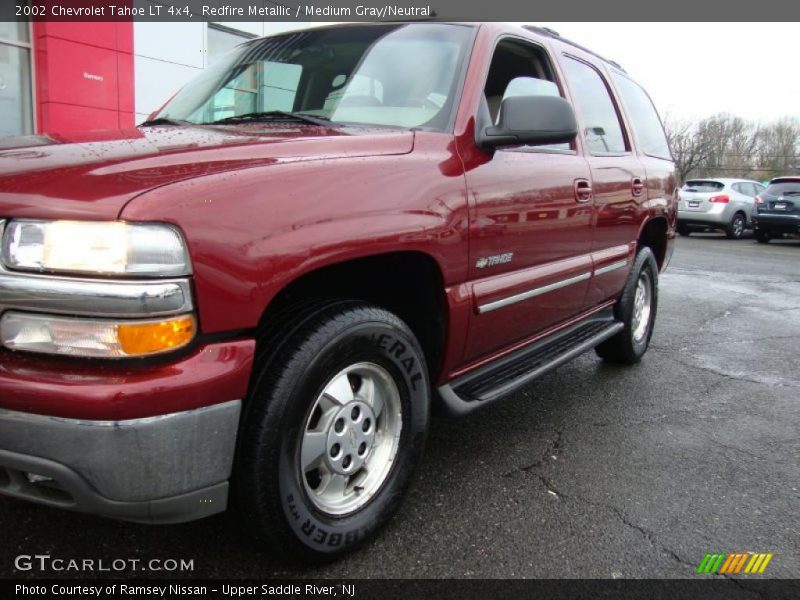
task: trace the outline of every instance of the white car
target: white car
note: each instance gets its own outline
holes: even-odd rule
[[[746,228],[752,228],[751,216],[756,196],[766,189],[760,182],[744,179],[720,178],[689,179],[679,191],[678,216],[678,233],[686,237],[694,230],[716,229],[724,231],[729,239],[740,239]]]

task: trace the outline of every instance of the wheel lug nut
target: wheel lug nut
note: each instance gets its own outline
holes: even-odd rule
[[[342,465],[344,469],[345,469],[349,468],[352,462],[352,459],[350,455],[346,455],[343,460]]]
[[[362,425],[362,432],[366,432],[370,429],[371,423],[370,419],[365,419]]]
[[[367,443],[363,442],[359,445],[358,450],[358,454],[359,456],[363,456],[366,452],[367,448]]]
[[[330,455],[335,458],[340,452],[341,448],[339,444],[335,443],[331,448],[330,451]]]
[[[352,409],[351,414],[351,418],[353,421],[357,421],[360,415],[360,408],[357,406]]]
[[[340,418],[338,419],[337,419],[334,425],[334,429],[336,433],[340,433],[344,430],[345,424],[344,419]]]

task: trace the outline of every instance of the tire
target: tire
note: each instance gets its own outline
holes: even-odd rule
[[[597,355],[607,362],[630,365],[639,362],[647,350],[651,338],[657,310],[658,290],[658,266],[650,247],[641,247],[637,254],[620,298],[614,308],[615,318],[624,324],[624,329],[595,348]],[[640,311],[636,311],[638,294],[646,294]],[[641,292],[636,293],[640,286],[640,280],[643,288]],[[644,307],[650,307],[645,316]],[[645,319],[637,318],[637,314],[641,315]]]
[[[769,232],[761,229],[755,229],[755,238],[758,243],[765,244],[769,243],[772,236]]]
[[[422,452],[430,418],[430,385],[424,356],[413,333],[397,316],[383,309],[351,301],[307,305],[291,326],[283,328],[285,338],[271,343],[278,349],[258,365],[243,421],[235,470],[235,499],[245,529],[276,555],[310,561],[330,560],[351,551],[373,536],[391,517],[400,504]]]
[[[739,239],[743,236],[746,225],[746,218],[744,214],[738,212],[735,213],[725,230],[726,237],[729,239]]]
[[[678,224],[677,227],[677,232],[680,236],[687,237],[689,236],[691,232],[688,226],[680,224]]]

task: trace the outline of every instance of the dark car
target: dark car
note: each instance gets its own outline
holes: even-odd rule
[[[757,196],[752,215],[755,237],[759,243],[768,243],[770,239],[780,237],[784,234],[795,234],[800,233],[800,176],[786,176],[775,178],[771,180],[766,190]]]
[[[458,416],[485,407],[592,347],[606,361],[629,364],[639,361],[648,348],[657,310],[658,276],[671,258],[676,222],[674,166],[658,115],[644,90],[616,65],[547,31],[495,24],[397,23],[324,27],[247,42],[197,77],[138,129],[48,136],[0,154],[0,494],[73,510],[150,523],[179,523],[226,510],[230,499],[250,531],[280,552],[316,558],[348,552],[373,535],[398,507],[423,448],[432,409]]]

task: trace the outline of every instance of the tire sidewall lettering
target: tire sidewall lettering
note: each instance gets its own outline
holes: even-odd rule
[[[284,514],[289,525],[303,543],[318,552],[341,552],[343,548],[365,541],[383,521],[382,514],[394,511],[399,503],[403,487],[423,446],[429,417],[428,383],[422,355],[413,340],[386,324],[364,324],[331,340],[310,364],[306,376],[298,379],[291,396],[307,398],[306,406],[292,398],[288,402],[284,422],[286,434],[280,451],[279,486]],[[318,511],[307,497],[297,464],[301,436],[313,399],[323,390],[328,378],[350,364],[363,361],[371,361],[385,368],[395,380],[400,391],[403,419],[400,445],[394,466],[380,489],[368,503],[353,513],[339,517],[332,517]]]

